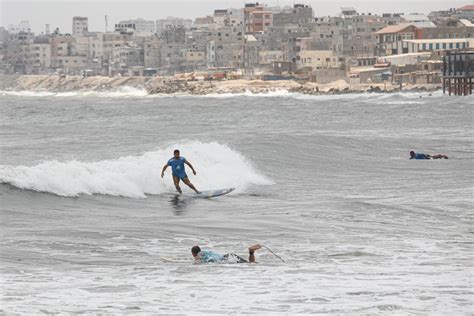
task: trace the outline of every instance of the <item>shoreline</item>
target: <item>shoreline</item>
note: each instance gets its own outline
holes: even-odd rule
[[[224,94],[238,94],[245,93],[260,94],[281,91],[311,95],[341,94],[354,93],[383,93],[406,92],[432,92],[442,89],[442,84],[403,84],[401,91],[399,85],[394,85],[390,83],[350,84],[341,79],[327,84],[319,84],[311,82],[299,82],[292,80],[265,81],[261,80],[245,80],[241,79],[235,80],[209,81],[193,81],[175,80],[171,77],[116,77],[112,78],[101,76],[88,77],[76,76],[42,75],[1,75],[0,80],[0,90],[13,91],[60,92],[86,91],[93,92],[113,91],[119,88],[128,87],[143,89],[150,95],[161,94],[178,94],[183,93],[193,95]]]

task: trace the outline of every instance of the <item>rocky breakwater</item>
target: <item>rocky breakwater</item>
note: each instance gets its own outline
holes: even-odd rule
[[[184,81],[161,80],[151,84],[147,85],[147,89],[150,94],[161,94],[184,93],[196,95],[217,94],[230,94],[247,93],[258,94],[282,91],[294,93],[309,94],[313,95],[324,94],[358,93],[365,92],[391,92],[396,91],[400,87],[389,84],[348,84],[345,80],[340,80],[326,84],[320,84],[308,82],[299,82],[291,80],[268,81],[256,80],[245,80],[209,81],[192,81],[188,82]]]
[[[122,77],[112,78],[100,76],[89,77],[75,76],[43,75],[23,75],[9,78],[2,78],[2,86],[7,89],[16,90],[41,91],[58,92],[82,90],[91,91],[111,90],[125,86],[140,88],[144,88],[149,78],[141,77]]]
[[[116,77],[112,78],[100,76],[89,77],[49,75],[23,75],[19,76],[0,76],[0,90],[9,90],[47,91],[52,92],[79,91],[113,91],[125,87],[130,87],[145,90],[150,94],[188,94],[195,95],[218,94],[232,94],[247,93],[258,94],[276,92],[287,92],[316,95],[322,94],[362,93],[367,92],[391,92],[400,91],[400,86],[389,83],[365,84],[350,84],[343,80],[339,80],[326,84],[288,80],[269,81],[255,80],[194,81],[175,80],[171,77]],[[432,91],[440,89],[440,84],[423,84],[421,85],[406,85],[402,86],[402,91]]]

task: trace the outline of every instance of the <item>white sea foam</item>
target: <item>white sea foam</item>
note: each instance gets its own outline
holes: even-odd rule
[[[163,180],[160,175],[162,167],[171,156],[174,148],[182,148],[182,155],[189,158],[198,172],[197,176],[193,176],[188,167],[188,175],[196,186],[201,189],[214,189],[230,187],[237,187],[237,192],[241,192],[251,185],[266,185],[273,184],[270,180],[256,171],[244,156],[224,145],[215,142],[207,143],[195,141],[173,144],[157,150],[136,156],[121,157],[117,159],[92,162],[83,162],[74,160],[62,162],[54,160],[45,162],[34,166],[16,166],[6,165],[0,166],[0,182],[10,184],[19,188],[51,193],[63,196],[76,196],[82,194],[102,194],[140,198],[146,197],[146,194],[159,194],[174,190],[170,176],[170,168]]]
[[[161,94],[149,94],[146,89],[127,86],[117,88],[105,91],[89,91],[81,90],[61,92],[37,91],[10,91],[6,90],[0,91],[0,96],[33,97],[57,97],[61,98],[76,97],[121,98],[158,98],[181,97],[219,98],[243,97],[241,96],[258,98],[267,97],[273,97],[290,98],[302,100],[311,100],[309,99],[322,100],[351,99],[370,98],[371,102],[377,101],[396,96],[409,99],[417,99],[421,96],[441,96],[443,91],[427,92],[405,92],[385,93],[377,94],[364,92],[360,93],[334,94],[317,94],[313,95],[293,92],[283,89],[259,93],[255,93],[249,90],[238,93],[212,93],[204,95],[195,95],[187,93]]]
[[[112,89],[107,91],[88,91],[80,90],[61,92],[35,91],[7,91],[9,90],[0,91],[0,95],[6,96],[29,97],[61,97],[65,98],[72,97],[91,97],[114,98],[130,98],[145,97],[150,96],[147,91],[143,88],[137,88],[128,86],[124,86],[116,89]]]

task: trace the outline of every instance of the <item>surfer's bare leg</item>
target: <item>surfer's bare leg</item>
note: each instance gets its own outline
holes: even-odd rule
[[[181,195],[182,193],[182,191],[179,185],[180,180],[179,177],[173,176],[173,181],[176,189]]]
[[[442,154],[439,154],[431,156],[431,158],[436,159],[448,159],[448,156]]]
[[[262,247],[260,244],[256,244],[249,247],[248,246],[249,254],[249,262],[251,263],[255,263],[255,257],[254,252]]]
[[[187,176],[186,178],[183,179],[183,182],[196,192],[198,194],[200,193],[189,180]]]

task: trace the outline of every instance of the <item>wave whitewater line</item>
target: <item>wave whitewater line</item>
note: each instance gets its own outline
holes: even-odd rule
[[[382,93],[377,94],[366,92],[358,92],[338,94],[307,94],[289,91],[285,89],[280,89],[272,91],[261,92],[257,93],[247,89],[243,92],[219,92],[199,95],[182,92],[167,94],[151,94],[144,88],[140,88],[125,86],[120,88],[104,91],[90,91],[78,90],[59,92],[44,91],[24,90],[0,90],[0,96],[42,98],[52,97],[61,98],[82,98],[86,97],[97,98],[169,98],[182,97],[205,98],[253,97],[275,97],[301,99],[312,99],[316,100],[337,99],[352,99],[364,97],[373,98],[374,95],[381,99],[388,98],[392,96],[411,98],[418,98],[421,96],[442,95],[442,91],[428,92],[412,92],[414,91]]]
[[[258,173],[247,159],[236,151],[216,142],[204,143],[197,141],[170,145],[163,148],[136,156],[128,156],[110,160],[104,160],[93,162],[84,162],[73,160],[63,162],[55,160],[47,161],[34,166],[24,166],[0,165],[0,183],[10,185],[17,188],[49,193],[67,197],[74,197],[84,194],[88,195],[99,194],[137,198],[145,198],[147,194],[160,194],[174,191],[169,169],[162,180],[161,175],[161,170],[166,161],[172,157],[173,149],[180,148],[184,157],[189,157],[197,171],[197,176],[193,176],[188,169],[188,174],[196,186],[203,189],[216,189],[236,186],[238,193],[253,185],[272,185],[271,181],[264,176]]]

